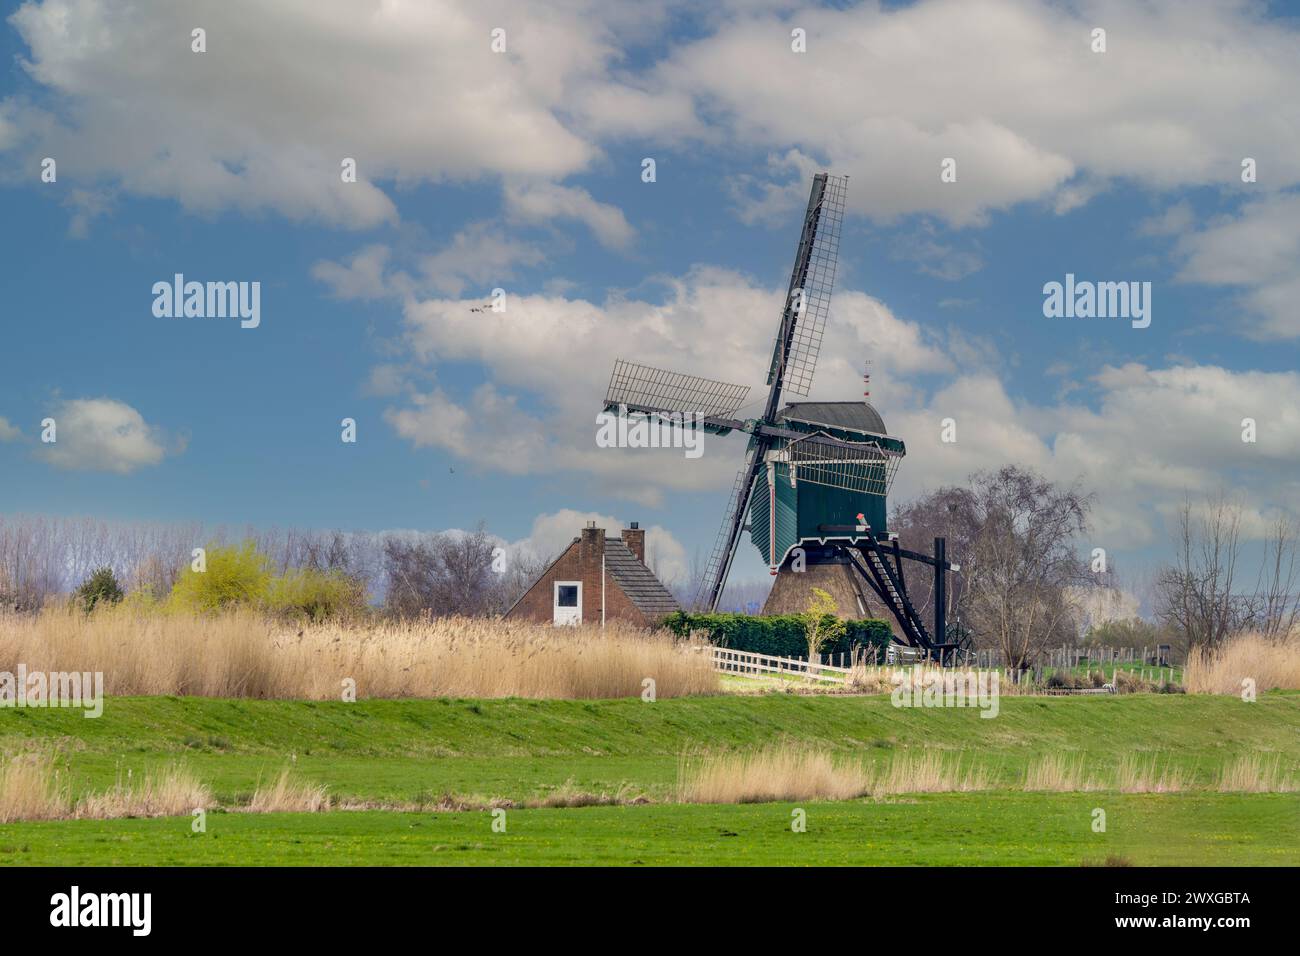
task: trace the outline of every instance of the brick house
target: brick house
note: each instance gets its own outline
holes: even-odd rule
[[[635,521],[616,538],[607,537],[604,529],[591,522],[553,562],[507,612],[505,618],[557,624],[600,623],[618,621],[641,627],[656,626],[663,617],[680,609],[678,602],[645,564],[645,532]]]

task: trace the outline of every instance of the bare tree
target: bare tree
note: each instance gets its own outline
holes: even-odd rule
[[[471,616],[493,613],[500,609],[501,583],[494,566],[497,543],[481,523],[475,531],[416,536],[388,535],[382,543],[384,572],[386,581],[385,606],[390,613],[406,617],[427,613],[437,616],[456,614]]]
[[[1075,537],[1085,531],[1092,500],[1075,486],[1061,487],[1030,470],[1009,466],[995,472],[982,472],[972,476],[973,525],[978,529],[972,543],[971,564],[968,587],[968,616],[976,631],[987,635],[1012,667],[1023,667],[1035,660],[1046,646],[1070,638],[1075,629],[1066,590],[1087,581],[1087,567],[1076,551]]]
[[[436,614],[484,615],[494,610],[496,581],[492,565],[497,544],[481,522],[473,532],[440,535],[434,548],[438,567],[438,581]]]
[[[1161,569],[1156,580],[1158,620],[1183,635],[1189,648],[1217,649],[1226,638],[1246,625],[1252,616],[1251,601],[1235,593],[1237,569],[1240,553],[1241,507],[1221,493],[1206,502],[1198,515],[1190,499],[1185,499],[1177,511],[1175,563]]]
[[[384,606],[388,612],[400,617],[413,617],[432,609],[437,601],[437,560],[432,544],[422,540],[409,540],[390,534],[383,541],[383,567],[385,583]]]
[[[493,610],[504,614],[540,577],[551,562],[550,558],[545,558],[528,551],[516,551],[508,556],[502,563],[505,568],[495,574],[496,584],[494,591]],[[494,571],[498,565],[494,562]]]
[[[998,648],[1011,667],[1027,666],[1052,642],[1069,640],[1074,631],[1073,612],[1066,590],[1087,581],[1087,568],[1074,547],[1075,536],[1085,531],[1091,500],[1076,487],[1060,487],[1030,470],[1009,466],[995,472],[980,472],[969,477],[970,488],[943,487],[897,510],[891,525],[904,545],[918,551],[929,551],[934,537],[947,537],[949,557],[961,566],[961,572],[949,575],[949,621],[958,615],[973,629],[978,645]],[[908,583],[913,600],[932,628],[932,581],[923,576]]]
[[[1255,600],[1255,627],[1268,638],[1291,636],[1300,624],[1300,595],[1298,589],[1300,569],[1297,565],[1298,531],[1296,523],[1289,515],[1279,514],[1269,530]]]
[[[1300,569],[1297,565],[1298,534],[1294,520],[1282,513],[1274,521],[1264,541],[1263,557],[1253,592],[1239,590],[1239,566],[1241,558],[1242,506],[1221,492],[1196,506],[1186,498],[1177,512],[1175,562],[1161,569],[1156,578],[1157,615],[1161,622],[1181,636],[1188,646],[1216,650],[1232,635],[1252,628],[1271,638],[1289,636],[1300,624]]]

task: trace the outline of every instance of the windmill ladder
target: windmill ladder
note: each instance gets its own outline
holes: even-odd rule
[[[900,589],[898,581],[893,571],[883,559],[875,545],[875,539],[872,535],[870,547],[849,550],[850,556],[859,572],[875,585],[874,589],[886,602],[913,647],[932,648],[933,643],[922,620],[904,591]],[[864,556],[869,568],[864,568],[861,563]]]

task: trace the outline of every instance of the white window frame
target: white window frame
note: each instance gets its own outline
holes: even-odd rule
[[[577,588],[577,620],[572,623],[581,624],[583,617],[583,589],[581,580],[555,580],[553,586],[552,615],[553,623],[558,626],[562,623],[556,620],[556,616],[561,607],[558,602],[559,598],[559,590],[561,586],[573,586]]]

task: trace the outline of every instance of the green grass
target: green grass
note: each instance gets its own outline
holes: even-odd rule
[[[673,787],[679,755],[688,751],[753,748],[785,739],[884,759],[903,748],[937,747],[978,757],[1005,784],[1020,779],[1028,762],[1046,754],[1079,754],[1101,773],[1129,754],[1157,753],[1201,785],[1215,780],[1223,761],[1251,752],[1278,753],[1290,767],[1300,758],[1300,693],[1270,693],[1251,705],[1227,696],[1135,695],[1077,698],[1002,698],[999,716],[984,720],[976,709],[895,709],[887,696],[867,697],[784,695],[676,699],[659,701],[373,700],[352,703],[162,698],[112,698],[98,720],[67,710],[0,710],[0,749],[43,744],[59,747],[76,792],[107,787],[122,772],[182,759],[227,802],[246,795],[294,756],[300,775],[328,786],[332,795],[342,799],[408,801],[448,792],[519,799],[540,795],[569,781],[590,791],[613,790],[626,782],[655,798],[665,798]]]
[[[809,832],[790,833],[790,805],[671,806],[680,754],[750,749],[785,740],[884,761],[902,750],[941,748],[992,769],[1000,787],[1016,788],[1030,762],[1049,754],[1083,757],[1090,771],[1105,773],[1126,756],[1150,754],[1185,771],[1194,787],[1213,783],[1224,763],[1244,754],[1276,755],[1293,771],[1300,761],[1300,693],[1271,693],[1250,705],[1232,697],[1165,695],[1002,699],[1000,715],[986,720],[975,709],[899,709],[885,696],[722,696],[658,701],[378,700],[344,703],[155,697],[109,699],[99,720],[66,710],[0,710],[0,749],[55,747],[75,795],[106,788],[125,773],[180,760],[213,789],[221,804],[238,804],[292,759],[301,778],[325,784],[334,799],[424,805],[444,794],[523,801],[568,784],[580,790],[612,793],[625,784],[656,801],[647,806],[508,811],[508,834],[493,834],[488,813],[344,811],[313,815],[210,812],[207,834],[191,834],[189,819],[36,822],[0,825],[0,864],[348,864],[749,863],[784,864],[1077,864],[1115,854],[1141,864],[1298,864],[1300,796],[1193,793],[1166,795],[981,793],[809,805]],[[1093,834],[1091,812],[1097,806],[1108,812],[1108,834]]]
[[[1300,865],[1295,821],[1300,820],[1300,799],[1295,796],[1034,794],[931,795],[885,802],[806,803],[807,832],[792,833],[792,803],[727,806],[648,806],[506,811],[506,833],[494,833],[487,812],[439,813],[350,812],[256,815],[237,813],[209,813],[206,833],[192,834],[189,818],[39,823],[0,825],[0,865],[735,865],[1081,865],[1119,856],[1135,865]],[[1107,812],[1106,833],[1092,832],[1093,811],[1099,807]]]

